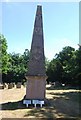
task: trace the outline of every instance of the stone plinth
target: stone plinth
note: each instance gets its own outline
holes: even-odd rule
[[[26,94],[26,99],[45,99],[45,93],[46,87],[45,89],[46,83],[46,78],[48,77],[44,76],[28,76],[27,79],[28,79],[27,83]]]

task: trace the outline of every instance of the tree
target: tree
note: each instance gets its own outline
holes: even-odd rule
[[[26,65],[28,65],[29,57],[29,51],[27,48],[24,53],[22,54],[24,55],[22,55],[18,53],[14,53],[10,54],[12,53],[9,54],[10,58],[9,60],[10,62],[9,68],[10,68],[8,72],[7,78],[8,80],[8,82],[15,82],[15,83],[19,82],[23,82],[23,79],[25,79],[25,76],[28,70],[28,66]]]
[[[45,67],[46,71],[47,71],[48,66],[50,62],[50,60],[47,60],[49,59],[45,57]]]
[[[81,47],[80,45],[78,50],[76,50],[76,64],[77,72],[76,70],[75,80],[76,78],[75,84],[79,84],[77,85],[80,86],[81,89]]]
[[[9,64],[9,57],[7,53],[7,41],[5,37],[1,34],[0,35],[0,75],[2,71],[2,79],[3,83],[6,78],[6,75],[9,68],[8,66]]]
[[[56,58],[62,63],[63,69],[63,76],[62,74],[63,78],[63,82],[66,82],[64,83],[73,85],[76,83],[76,79],[75,79],[78,69],[76,58],[77,56],[76,55],[77,53],[74,48],[73,48],[69,46],[66,47],[65,46],[61,52],[58,52],[60,53],[56,55]]]
[[[27,70],[26,73],[28,70],[28,66],[27,66],[29,61],[30,53],[31,52],[27,49],[25,49],[23,56],[22,54],[23,59],[23,63],[25,68]]]
[[[66,46],[66,48],[65,46],[61,52],[60,51],[58,55],[57,53],[55,57],[49,64],[47,70],[48,80],[52,81],[53,82],[57,80],[58,81],[62,83],[73,85],[78,85],[78,81],[79,82],[81,81],[80,77],[81,79],[81,49],[75,51],[75,49],[69,46]]]
[[[66,61],[69,61],[72,56],[74,51],[75,51],[75,49],[69,46],[66,46],[66,48],[65,46],[61,52],[58,53],[60,54],[56,54],[56,58],[59,59],[62,64],[62,65],[66,65]]]
[[[0,63],[2,63],[2,69],[1,69],[3,74],[4,72],[6,74],[8,69],[9,59],[9,57],[7,53],[7,43],[6,38],[2,35],[0,33]]]
[[[47,70],[48,80],[52,82],[58,81],[61,82],[62,77],[62,73],[63,69],[61,63],[58,61],[60,60],[54,59],[49,63]]]

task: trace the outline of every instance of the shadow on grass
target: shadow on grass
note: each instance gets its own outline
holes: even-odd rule
[[[75,116],[80,116],[81,118],[81,92],[76,92],[72,91],[74,92],[61,92],[63,93],[57,92],[59,93],[50,92],[51,95],[53,95],[53,99],[56,100],[54,102],[56,106],[56,108],[60,113],[60,111],[66,114],[67,112],[69,116],[70,115]],[[63,105],[60,107],[58,106]]]
[[[80,118],[76,119],[78,118],[3,118],[0,120],[81,120]]]
[[[59,91],[56,93],[52,92],[48,93],[55,96],[54,97],[55,99],[59,98],[63,98],[67,100],[69,100],[75,102],[81,103],[81,92],[77,91],[79,92],[75,91],[67,92],[69,91],[65,92],[66,91],[62,92],[64,91],[60,92]]]
[[[30,116],[38,118],[42,117],[43,118],[54,118],[54,111],[53,113],[54,109],[53,107],[48,108],[50,107],[42,107],[44,108],[36,107],[38,108],[34,108],[27,112],[24,116],[25,117]]]
[[[46,118],[48,120],[56,118],[59,116],[60,117],[64,117],[61,119],[65,120],[69,120],[72,117],[76,117],[71,119],[74,120],[79,120],[75,118],[80,116],[81,118],[81,114],[79,113],[80,109],[78,112],[78,105],[77,107],[76,103],[80,102],[80,105],[81,105],[80,99],[81,101],[81,93],[77,92],[64,92],[60,93],[58,90],[58,93],[54,93],[54,92],[55,91],[51,92],[48,94],[53,95],[52,99],[48,99],[45,104],[46,105],[42,107],[44,108],[40,108],[38,105],[37,108],[32,107],[34,106],[29,106],[29,108],[27,108],[24,104],[23,106],[23,102],[22,104],[23,100],[15,102],[11,102],[5,103],[2,104],[2,110],[9,110],[24,109],[30,109],[25,113],[24,117],[32,116],[32,118],[36,117],[37,118],[41,117],[42,118]],[[66,119],[67,118],[69,119]]]
[[[73,111],[73,107],[71,110],[69,105],[69,108],[67,108],[68,106],[65,105],[67,104],[61,105],[62,103],[62,101],[60,101],[57,99],[49,99],[48,102],[50,103],[49,106],[45,106],[42,108],[39,107],[31,109],[32,110],[28,111],[27,112],[24,116],[24,117],[31,116],[33,117],[31,118],[35,117],[38,118],[42,117],[40,118],[49,118],[46,120],[50,119],[49,120],[53,119],[58,118],[58,117],[63,119],[64,120],[69,120],[70,119],[75,120],[73,119],[79,120],[76,118],[79,118],[79,113],[74,110]]]
[[[23,106],[22,99],[21,101],[13,102],[9,102],[1,104],[0,103],[1,109],[2,110],[12,110],[21,109],[25,109],[26,108],[24,104]]]
[[[49,87],[47,87],[47,90],[66,90],[71,89],[80,90],[79,87],[66,86],[57,86],[59,87],[52,85]]]
[[[47,118],[47,120],[54,119],[52,118],[57,118],[58,116],[61,117],[65,118],[69,118],[74,117],[71,119],[75,120],[73,119],[80,116],[78,116],[78,113],[77,113],[70,108],[70,105],[69,107],[65,104],[64,103],[66,102],[62,103],[62,100],[60,100],[53,98],[55,99],[51,99],[47,100],[47,101],[43,107],[41,109],[38,104],[37,107],[38,108],[36,108],[31,105],[27,108],[24,104],[23,106],[22,99],[21,101],[13,102],[3,103],[2,106],[2,110],[13,110],[22,109],[26,109],[27,110],[28,108],[28,111],[26,111],[24,116],[23,117],[33,116],[32,117],[32,118],[36,117],[34,118],[41,118],[39,117],[43,118]],[[65,119],[68,120],[70,119]],[[61,105],[62,104],[64,105]]]
[[[23,104],[23,98],[21,101],[11,102],[4,103],[0,104],[1,108],[1,110],[11,110],[22,109],[33,109],[34,107],[34,105],[29,105],[28,108],[26,107],[27,106]],[[50,102],[47,98],[45,104],[46,108],[48,106],[50,106]],[[36,105],[38,106],[39,109],[40,107],[40,105]]]

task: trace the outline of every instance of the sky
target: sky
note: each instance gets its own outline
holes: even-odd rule
[[[50,60],[54,58],[55,54],[60,52],[61,50],[62,52],[63,47],[68,46],[75,47],[73,48],[78,49],[79,37],[79,3],[77,2],[48,2],[50,3],[42,2],[10,2],[7,0],[7,2],[3,2],[2,5],[2,33],[5,37],[7,39],[8,49],[8,53],[13,53],[11,52],[19,53],[24,54],[22,53],[26,50],[24,49],[29,49],[30,51],[33,32],[35,17],[36,13],[37,5],[42,5],[43,24],[44,38],[44,46],[45,56]]]

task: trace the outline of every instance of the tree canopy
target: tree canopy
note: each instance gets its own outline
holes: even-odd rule
[[[49,65],[47,71],[49,81],[54,82],[56,78],[56,81],[58,81],[62,83],[73,85],[79,85],[80,76],[79,78],[77,77],[81,75],[81,66],[80,68],[81,62],[81,56],[80,58],[81,54],[81,51],[80,50],[76,50],[75,52],[75,49],[69,46],[65,46],[67,47],[64,47],[62,51],[55,55],[55,59],[52,60]],[[58,63],[60,64],[57,64]]]
[[[0,73],[2,70],[2,73],[7,74],[7,70],[10,68],[8,68],[9,62],[9,57],[7,53],[7,46],[8,48],[6,39],[1,33],[0,35],[0,67],[1,65],[0,69]]]
[[[80,85],[81,87],[81,81],[80,83],[81,79],[81,48],[80,46],[78,50],[76,50],[72,47],[70,46],[66,46],[57,54],[56,54],[54,58],[50,61],[46,58],[45,59],[45,63],[46,73],[48,77],[47,81],[49,82],[53,82],[60,81],[58,82],[63,83],[73,85]],[[25,81],[25,77],[27,73],[28,69],[28,63],[29,61],[30,51],[27,49],[26,48],[23,54],[17,53],[7,53],[7,47],[8,49],[7,42],[6,38],[2,35],[0,33],[0,76],[2,72],[2,81],[5,82],[14,82],[16,83],[20,81],[23,82]]]

